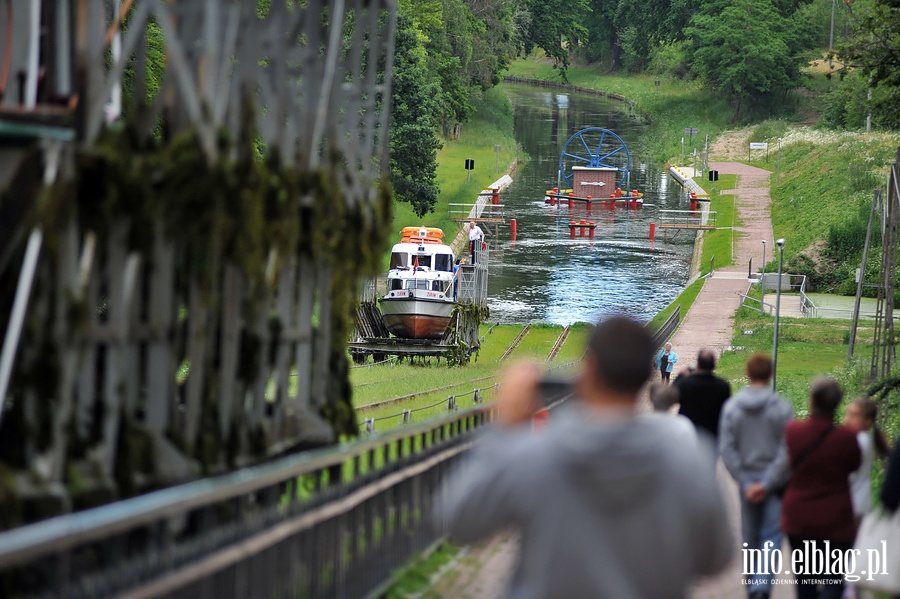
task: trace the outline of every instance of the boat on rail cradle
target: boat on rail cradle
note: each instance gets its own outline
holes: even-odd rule
[[[379,300],[383,323],[390,333],[397,337],[412,339],[441,339],[449,325],[455,304],[454,254],[451,248],[443,243],[443,232],[440,228],[422,227],[406,227],[401,232],[401,241],[393,246],[386,292]]]

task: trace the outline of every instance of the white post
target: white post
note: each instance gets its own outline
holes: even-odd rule
[[[782,283],[782,272],[783,252],[785,240],[783,238],[777,240],[776,243],[779,249],[778,272],[776,295],[776,302],[773,345],[772,366],[772,378],[771,385],[772,391],[776,391],[777,363],[779,332],[780,302]]]
[[[764,239],[762,240],[763,250],[762,265],[760,281],[761,281],[761,310],[764,315],[765,312],[765,306],[764,302],[765,290],[765,281],[766,277],[765,273],[766,257],[766,240]]]

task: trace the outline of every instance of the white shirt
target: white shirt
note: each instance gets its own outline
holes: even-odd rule
[[[875,455],[873,440],[869,431],[862,431],[857,434],[857,439],[861,452],[861,460],[859,469],[849,475],[849,480],[852,502],[855,516],[862,516],[872,511],[871,476]]]
[[[469,230],[468,237],[470,241],[477,241],[483,237],[483,233],[478,225],[471,225]]]

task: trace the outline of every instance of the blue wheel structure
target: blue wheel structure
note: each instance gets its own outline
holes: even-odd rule
[[[604,128],[592,127],[576,132],[567,140],[560,155],[559,172],[566,183],[566,187],[571,187],[573,180],[572,166],[579,166],[597,168],[614,168],[618,171],[617,180],[617,185],[623,189],[627,187],[630,168],[630,155],[624,141],[614,132]]]

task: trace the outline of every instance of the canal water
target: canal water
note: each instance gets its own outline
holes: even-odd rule
[[[592,322],[612,314],[626,314],[643,321],[649,320],[676,297],[687,281],[695,236],[685,231],[673,242],[666,243],[658,231],[655,243],[649,240],[649,224],[657,219],[659,209],[687,209],[684,192],[666,173],[663,165],[649,163],[642,155],[641,138],[646,128],[624,103],[598,97],[514,84],[503,84],[512,104],[516,140],[530,157],[513,175],[514,182],[502,195],[505,217],[517,219],[517,241],[501,240],[491,260],[489,287],[491,321],[568,324],[581,321]],[[631,187],[643,192],[647,206],[639,210],[611,209],[595,206],[590,212],[579,202],[571,213],[566,202],[554,207],[544,203],[545,191],[556,186],[560,151],[571,135],[587,127],[604,127],[621,136],[631,154]],[[594,240],[569,238],[569,221],[583,219],[597,223]]]

